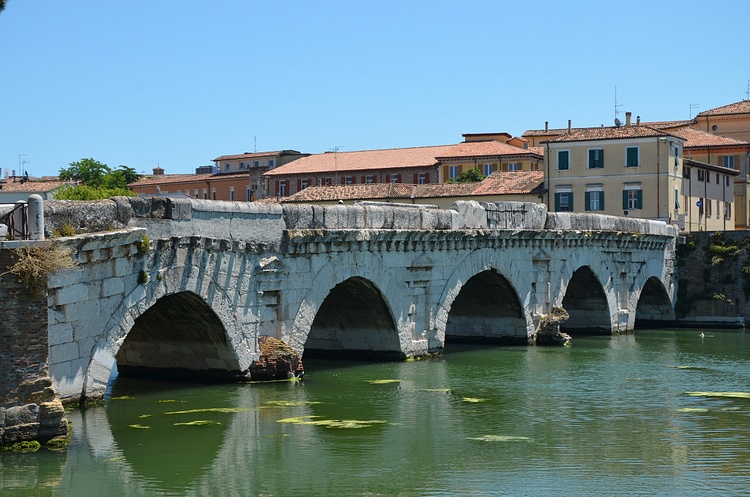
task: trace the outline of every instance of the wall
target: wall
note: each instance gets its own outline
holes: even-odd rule
[[[0,278],[0,345],[0,420],[0,445],[5,446],[28,440],[46,441],[58,436],[66,435],[68,431],[67,421],[63,417],[63,406],[57,399],[47,367],[47,296],[37,295],[14,275],[7,273]],[[3,242],[0,246],[0,273],[5,273],[17,260],[16,252],[10,249],[13,243]]]
[[[684,243],[678,244],[678,258],[677,262],[679,278],[677,301],[675,309],[678,321],[685,325],[698,326],[742,327],[750,318],[750,234],[746,231],[692,233],[684,239]]]

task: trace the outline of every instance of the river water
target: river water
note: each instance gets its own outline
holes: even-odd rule
[[[726,392],[750,392],[750,341],[745,332],[682,330],[645,330],[633,335],[606,337],[574,337],[573,347],[447,347],[443,359],[418,362],[362,363],[307,360],[304,383],[191,385],[116,378],[104,407],[71,412],[72,442],[66,453],[0,454],[0,495],[23,496],[527,496],[554,495],[587,496],[709,496],[750,495],[750,399]]]

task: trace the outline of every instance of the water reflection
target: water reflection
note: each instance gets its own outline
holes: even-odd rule
[[[612,495],[738,495],[750,485],[750,399],[692,396],[684,392],[747,391],[750,363],[744,332],[710,332],[701,339],[697,330],[645,332],[635,336],[575,337],[573,348],[520,347],[452,347],[442,360],[378,364],[308,361],[305,382],[240,385],[176,385],[119,378],[105,407],[71,413],[74,440],[67,454],[0,455],[3,494],[168,496],[239,495],[277,496],[382,495]],[[305,421],[378,421],[367,426],[343,423],[333,426],[288,422],[290,417]]]

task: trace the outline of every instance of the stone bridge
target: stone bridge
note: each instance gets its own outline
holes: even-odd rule
[[[102,397],[115,364],[120,371],[194,373],[200,375],[242,375],[259,356],[258,337],[269,336],[283,340],[300,354],[352,354],[381,358],[407,358],[439,353],[452,341],[533,343],[539,320],[555,306],[563,306],[571,316],[564,327],[570,334],[632,332],[637,322],[672,321],[677,290],[674,266],[676,231],[662,222],[584,214],[548,213],[544,205],[514,202],[491,204],[458,201],[451,210],[393,204],[360,204],[352,206],[301,206],[159,198],[117,199],[92,203],[45,202],[45,227],[48,233],[75,229],[79,234],[54,240],[71,249],[78,266],[51,274],[47,283],[49,376],[63,402]]]

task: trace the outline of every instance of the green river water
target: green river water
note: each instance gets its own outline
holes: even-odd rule
[[[66,453],[0,454],[0,496],[419,496],[721,496],[750,495],[750,399],[726,392],[750,392],[750,341],[746,332],[685,330],[648,330],[616,337],[574,337],[573,347],[446,347],[444,358],[422,362],[360,363],[307,360],[304,383],[189,385],[116,378],[104,407],[71,412],[72,442]]]

